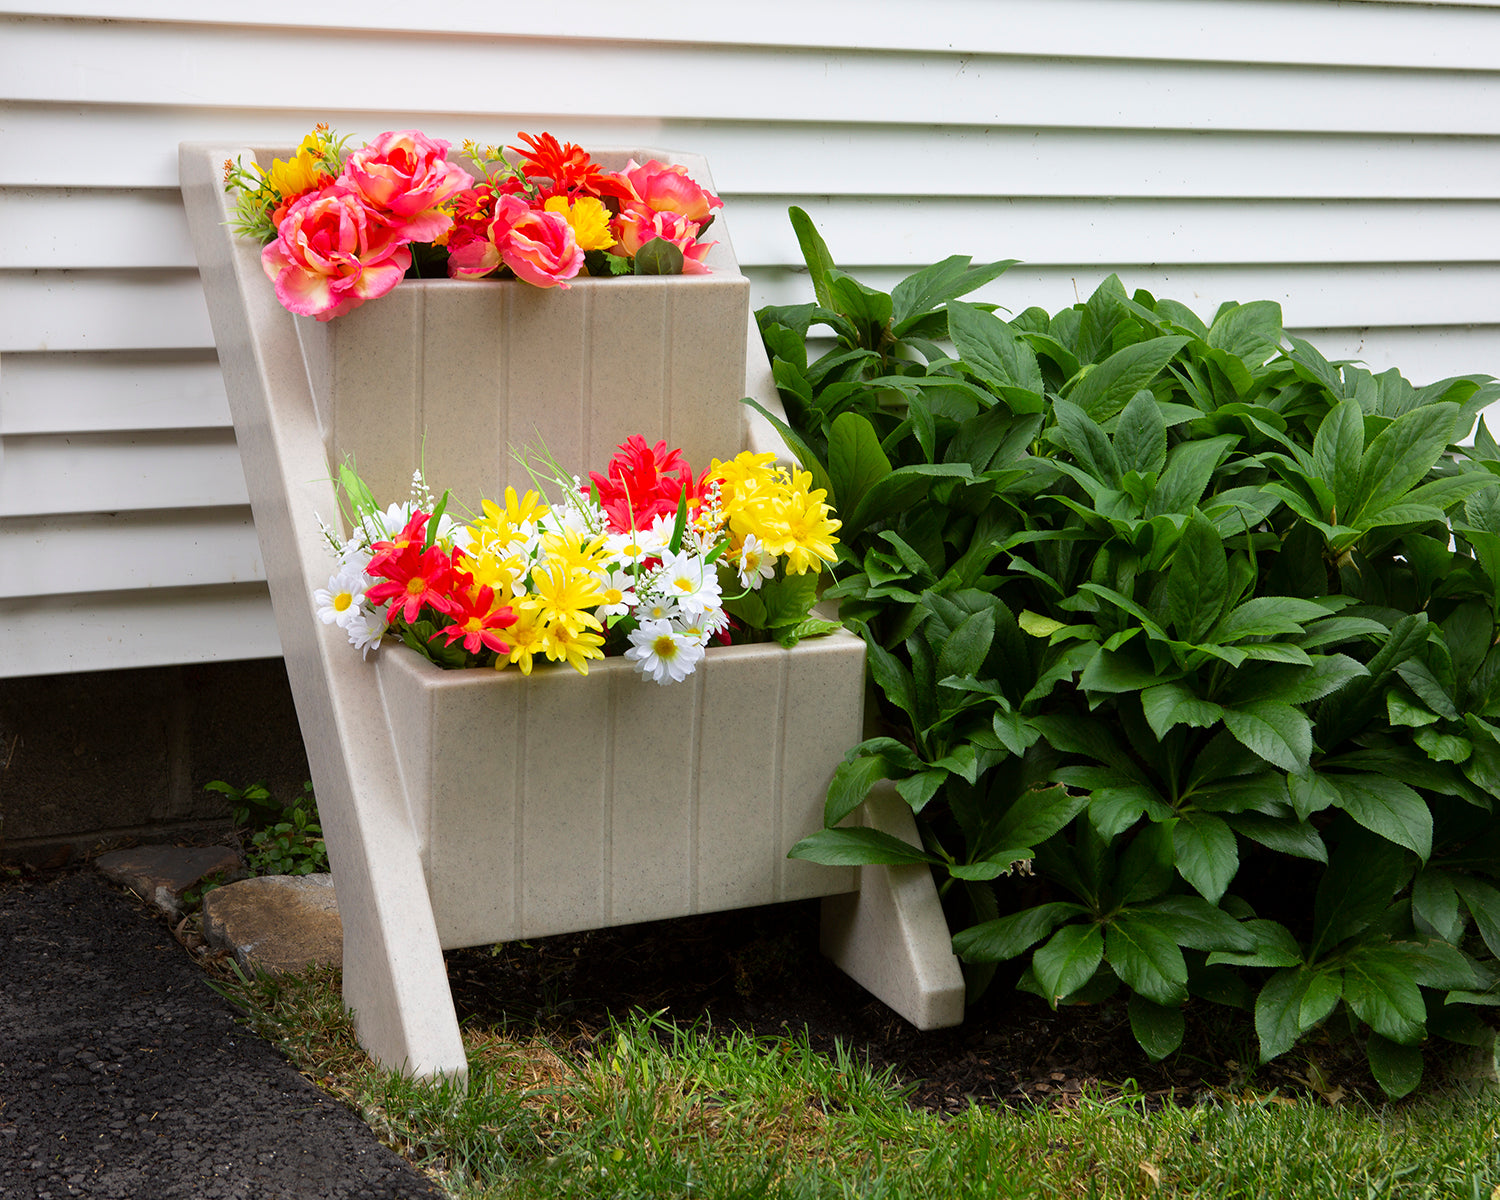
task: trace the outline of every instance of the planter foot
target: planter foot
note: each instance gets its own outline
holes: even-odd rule
[[[966,992],[959,962],[950,947],[950,936],[929,868],[924,865],[859,867],[858,892],[826,898],[822,903],[821,946],[824,954],[869,992],[922,1031],[961,1024]],[[883,783],[871,792],[858,813],[863,823],[914,844],[920,844],[910,810],[894,789]]]

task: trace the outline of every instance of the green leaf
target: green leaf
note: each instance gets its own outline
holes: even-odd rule
[[[977,676],[989,653],[995,637],[996,625],[994,609],[986,609],[971,614],[961,622],[942,643],[937,665],[937,674],[940,679],[952,676]]]
[[[793,847],[788,856],[831,866],[866,865],[903,865],[920,863],[939,864],[942,860],[938,857],[882,831],[868,828],[839,828],[821,830],[801,840]]]
[[[1451,872],[1429,867],[1419,872],[1412,883],[1412,910],[1414,921],[1419,931],[1433,934],[1456,946],[1463,934],[1464,922],[1460,910],[1460,900],[1456,885],[1456,878]]]
[[[1055,401],[1053,408],[1058,430],[1067,449],[1081,467],[1085,468],[1093,478],[1118,489],[1121,471],[1115,450],[1098,423],[1076,406],[1066,401]]]
[[[1377,1033],[1372,1033],[1367,1042],[1367,1056],[1372,1075],[1391,1100],[1399,1099],[1411,1093],[1420,1083],[1423,1072],[1423,1056],[1420,1047],[1399,1044]]]
[[[1224,964],[1247,967],[1287,968],[1300,966],[1304,960],[1303,952],[1293,936],[1285,927],[1271,920],[1256,918],[1241,922],[1241,928],[1254,940],[1254,948],[1248,951],[1222,951],[1211,953],[1207,960],[1208,965]]]
[[[1279,352],[1283,332],[1281,307],[1273,301],[1257,301],[1221,308],[1205,338],[1209,346],[1226,350],[1252,368],[1260,366]]]
[[[839,509],[852,511],[875,484],[891,474],[892,464],[882,449],[879,437],[870,421],[863,415],[847,410],[834,419],[829,432],[828,457],[828,474],[831,486],[830,503],[836,502]]]
[[[836,767],[827,793],[824,816],[825,824],[830,827],[838,824],[862,803],[876,782],[890,777],[891,765],[883,756],[848,758]]]
[[[1369,774],[1342,774],[1327,776],[1339,793],[1339,806],[1361,825],[1391,842],[1413,851],[1424,861],[1431,855],[1433,831],[1432,814],[1427,804],[1415,790],[1396,780]]]
[[[1356,830],[1346,835],[1319,882],[1314,901],[1313,942],[1309,958],[1314,961],[1327,949],[1361,932],[1387,914],[1397,887],[1402,865],[1403,853],[1399,848],[1377,837]]]
[[[812,475],[814,488],[827,491],[827,502],[834,507],[839,507],[836,491],[832,486],[824,465],[800,434],[778,416],[750,397],[744,397],[741,402],[754,410],[770,423],[794,453],[802,467]]]
[[[1419,986],[1405,969],[1399,957],[1386,954],[1381,947],[1369,947],[1347,957],[1344,966],[1344,998],[1353,1012],[1381,1035],[1403,1045],[1416,1045],[1425,1035],[1426,1010]]]
[[[1137,392],[1147,387],[1189,339],[1179,336],[1168,336],[1135,343],[1117,351],[1082,376],[1065,397],[1097,421],[1104,421],[1118,413]]]
[[[1375,439],[1362,459],[1358,483],[1348,502],[1350,510],[1340,514],[1340,521],[1354,523],[1367,512],[1373,515],[1391,506],[1425,476],[1449,445],[1458,413],[1456,404],[1434,404],[1408,412],[1387,426]]]
[[[1013,387],[1041,394],[1045,387],[1034,349],[998,316],[970,304],[955,302],[948,305],[948,322],[950,335],[963,361],[980,379],[996,388]]]
[[[1280,853],[1319,862],[1327,862],[1327,849],[1315,827],[1306,821],[1293,822],[1285,816],[1271,816],[1259,813],[1246,812],[1226,816],[1225,820],[1235,832]]]
[[[961,931],[953,936],[953,951],[963,960],[971,962],[997,962],[1014,958],[1051,933],[1056,926],[1071,917],[1083,915],[1086,911],[1081,905],[1067,902],[1053,902],[1036,906],[1011,915],[979,924]]]
[[[1267,761],[1291,773],[1304,773],[1308,771],[1313,744],[1310,722],[1301,711],[1291,706],[1270,701],[1259,701],[1236,708],[1226,708],[1223,717],[1226,728],[1243,745]]]
[[[1121,469],[1125,471],[1137,471],[1143,474],[1160,474],[1166,464],[1167,450],[1167,429],[1159,403],[1150,391],[1144,390],[1136,393],[1120,414],[1113,437],[1113,445]]]
[[[1196,644],[1201,643],[1218,622],[1227,598],[1229,581],[1228,564],[1222,542],[1213,524],[1195,510],[1185,526],[1172,559],[1167,578],[1167,599],[1170,624],[1183,640]]]
[[[1106,926],[1104,937],[1104,956],[1119,977],[1136,992],[1160,1004],[1177,1005],[1186,999],[1187,966],[1177,943],[1153,924],[1123,913]]]
[[[1032,963],[1037,982],[1044,997],[1054,1009],[1062,998],[1076,991],[1093,977],[1103,958],[1104,938],[1097,924],[1067,925],[1054,933],[1047,943],[1034,953]]]
[[[1137,993],[1129,998],[1127,1009],[1132,1031],[1138,1043],[1152,1061],[1159,1061],[1179,1048],[1185,1032],[1185,1018],[1180,1006],[1165,1006],[1154,1002]]]
[[[1298,1022],[1300,1031],[1305,1032],[1323,1021],[1333,1010],[1343,995],[1343,971],[1336,967],[1322,966],[1310,978],[1299,1009]]]
[[[683,274],[684,254],[677,245],[661,237],[656,237],[642,245],[633,258],[635,275],[675,276]]]
[[[1166,683],[1144,688],[1140,695],[1144,715],[1159,739],[1165,738],[1170,730],[1180,724],[1196,728],[1211,728],[1222,719],[1224,710],[1219,704],[1201,699],[1181,683]]]
[[[1455,875],[1452,880],[1456,890],[1476,922],[1476,927],[1491,953],[1500,958],[1500,891],[1488,883],[1463,875]]]
[[[1293,1047],[1303,1032],[1300,1024],[1301,1004],[1311,979],[1310,974],[1300,968],[1287,967],[1274,973],[1259,993],[1255,1007],[1255,1025],[1260,1045],[1260,1059],[1262,1063],[1270,1061]]]
[[[1239,859],[1235,834],[1222,818],[1213,815],[1189,811],[1184,813],[1173,829],[1173,845],[1178,873],[1208,901],[1215,904],[1221,898],[1238,870]]]
[[[1066,827],[1088,803],[1087,795],[1072,792],[1062,785],[1032,787],[1021,793],[1005,812],[990,836],[998,845],[1038,845]]]
[[[1314,438],[1313,464],[1317,477],[1334,497],[1336,513],[1320,512],[1319,517],[1350,523],[1351,498],[1358,484],[1360,467],[1364,449],[1364,413],[1358,402],[1351,399],[1339,403],[1323,419]]]
[[[827,280],[828,271],[835,269],[834,261],[827,247],[807,213],[799,207],[793,206],[788,210],[791,223],[795,232],[807,266],[818,304],[825,308],[834,308]]]
[[[899,282],[892,291],[893,310],[892,317],[894,332],[900,337],[906,333],[908,324],[961,295],[966,295],[1003,274],[1016,260],[1004,260],[986,265],[971,265],[970,257],[956,255],[922,269]],[[949,305],[949,318],[951,331],[953,306]]]
[[[1253,950],[1256,944],[1254,933],[1219,907],[1197,896],[1178,895],[1162,897],[1133,909],[1136,918],[1158,929],[1181,946],[1206,951],[1232,950],[1246,952]]]
[[[1209,438],[1183,441],[1170,450],[1167,464],[1145,513],[1147,517],[1176,513],[1188,513],[1199,503],[1218,464],[1239,439],[1232,434]]]

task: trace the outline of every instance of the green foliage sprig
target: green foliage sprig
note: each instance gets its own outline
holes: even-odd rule
[[[1207,324],[1182,305],[1106,280],[1089,300],[1054,315],[1033,307],[1010,319],[959,298],[1006,269],[954,257],[878,294],[838,271],[806,213],[791,210],[817,301],[757,313],[791,426],[782,429],[844,516],[839,584],[828,593],[866,640],[884,728],[850,752],[828,791],[827,827],[792,852],[824,863],[928,862],[936,871],[975,990],[1008,961],[1019,985],[1056,1004],[1098,999],[1124,986],[1134,1034],[1152,1058],[1179,1046],[1189,997],[1253,1008],[1265,1060],[1334,1018],[1363,1035],[1375,1077],[1392,1096],[1417,1086],[1426,1037],[1481,1038],[1477,1007],[1500,1004],[1500,823],[1492,809],[1500,778],[1500,448],[1477,416],[1500,397],[1500,382],[1477,374],[1415,388],[1397,373],[1332,362],[1284,329],[1275,303],[1225,304]],[[891,780],[918,817],[922,848],[841,824],[878,780]],[[809,362],[814,326],[831,332],[834,346]]]

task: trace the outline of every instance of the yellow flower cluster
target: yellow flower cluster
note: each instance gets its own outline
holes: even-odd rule
[[[482,515],[470,525],[472,543],[464,555],[463,569],[473,574],[475,587],[491,586],[499,603],[510,605],[518,619],[503,632],[511,648],[508,658],[497,660],[497,668],[513,662],[528,676],[537,655],[567,663],[587,675],[589,660],[603,657],[602,625],[591,610],[608,601],[598,572],[605,556],[604,539],[563,531],[539,532],[538,523],[550,511],[534,490],[518,497],[514,487],[506,487],[503,508],[488,499],[482,502]]]
[[[820,572],[823,564],[837,562],[834,533],[842,526],[825,502],[826,490],[813,488],[811,473],[775,466],[775,454],[745,452],[728,462],[713,460],[708,475],[721,480],[720,507],[730,535],[730,554],[737,559],[747,536],[754,535],[765,552],[784,559],[787,575]]]

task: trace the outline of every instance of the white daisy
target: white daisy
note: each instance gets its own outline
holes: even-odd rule
[[[633,662],[640,673],[663,685],[682,680],[693,671],[704,654],[703,646],[676,629],[668,621],[646,620],[630,636],[631,647],[625,651],[625,657]]]
[[[656,585],[664,595],[672,598],[687,615],[696,615],[720,604],[721,595],[717,572],[696,554],[681,553],[665,559],[656,580]]]
[[[761,587],[763,580],[774,577],[777,556],[768,552],[755,534],[747,534],[740,551],[737,568],[739,580],[742,586],[748,589],[757,590]]]
[[[607,600],[595,610],[595,615],[601,618],[619,615],[623,615],[636,605],[637,599],[634,589],[635,581],[633,574],[627,569],[616,568],[604,572],[601,579],[601,584]]]
[[[346,627],[350,644],[362,651],[362,657],[367,658],[370,649],[377,649],[388,629],[388,625],[383,611],[361,608],[358,612],[357,618]]]
[[[328,588],[315,589],[314,596],[317,617],[325,624],[336,624],[347,629],[357,617],[363,605],[365,592],[374,584],[358,565],[347,564],[329,578]]]

